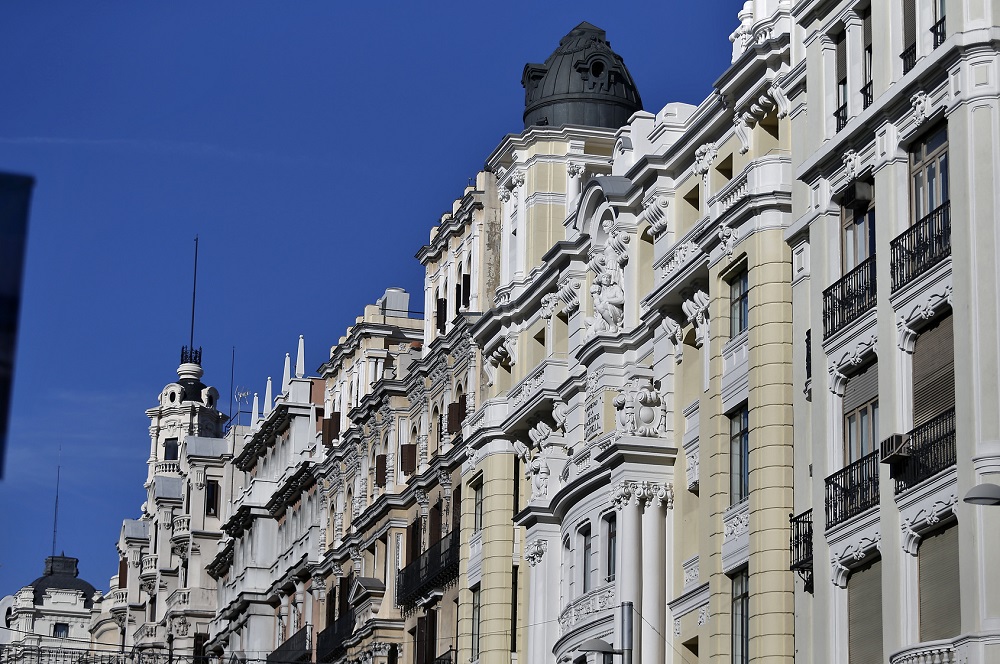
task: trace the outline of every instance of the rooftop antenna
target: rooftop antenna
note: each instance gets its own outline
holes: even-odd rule
[[[234,390],[235,362],[235,345],[232,348],[231,373],[230,395],[229,414],[230,418],[229,422],[232,422]]]
[[[55,498],[54,516],[53,523],[52,556],[55,556],[56,548],[58,511],[59,499],[60,476],[61,472],[61,443],[59,449],[59,453],[57,465],[57,476]]]
[[[192,300],[191,319],[189,345],[183,348],[181,360],[182,363],[192,363],[200,365],[202,352],[200,348],[196,350],[193,344],[195,320],[196,291],[197,287],[197,272],[199,239],[197,235],[194,239],[195,247],[194,260]]]

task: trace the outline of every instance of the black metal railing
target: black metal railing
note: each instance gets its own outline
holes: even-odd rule
[[[826,478],[826,494],[825,503],[827,528],[832,527],[879,504],[879,452],[876,450]]]
[[[845,104],[836,109],[834,113],[834,117],[836,122],[836,131],[839,132],[846,126],[848,118],[846,102]]]
[[[899,493],[918,484],[955,464],[957,459],[956,442],[956,422],[955,409],[952,408],[909,432],[906,436],[906,450],[909,455],[896,478],[895,493]]]
[[[432,660],[432,664],[452,664],[453,660],[453,654],[450,648],[447,652],[437,657]]]
[[[333,660],[346,650],[345,641],[352,635],[355,624],[355,617],[352,611],[344,611],[333,623],[319,633],[317,637],[316,657],[318,662],[328,662]]]
[[[904,75],[914,68],[916,61],[916,44],[914,43],[905,49],[900,55],[900,57],[903,63],[903,73]]]
[[[791,559],[790,566],[791,570],[803,570],[812,568],[813,554],[813,522],[812,509],[790,518],[791,533],[790,537]]]
[[[429,590],[443,585],[458,575],[460,544],[458,530],[454,530],[439,541],[431,546],[418,558],[397,573],[397,606],[409,606],[416,599]]]
[[[838,281],[826,289],[823,295],[824,339],[828,338],[862,315],[874,306],[876,301],[876,279],[875,256],[873,255],[861,263]]]
[[[869,81],[861,88],[861,92],[863,104],[863,109],[866,109],[872,105],[873,101],[873,81]]]
[[[181,364],[190,363],[201,365],[202,355],[202,350],[201,346],[196,349],[193,347],[183,346],[181,353]]]
[[[939,21],[932,26],[930,30],[933,36],[933,48],[937,48],[942,45],[946,38],[946,20],[943,16]]]
[[[951,254],[951,235],[950,202],[945,202],[897,237],[891,241],[891,255],[892,291],[895,292],[920,275],[929,270]]]
[[[267,663],[272,664],[278,664],[302,662],[307,662],[311,660],[312,654],[310,632],[310,625],[306,625],[286,640],[267,656]]]

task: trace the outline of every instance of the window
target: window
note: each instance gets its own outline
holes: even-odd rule
[[[518,566],[512,566],[511,603],[510,634],[511,634],[510,649],[511,653],[517,652],[517,627],[518,605]]]
[[[605,521],[606,542],[605,547],[605,577],[606,581],[611,582],[615,580],[616,574],[617,520],[615,514],[611,514]]]
[[[731,608],[732,664],[748,664],[749,660],[749,579],[747,570],[743,569],[732,577],[732,603]]]
[[[834,115],[837,133],[847,125],[848,113],[848,89],[846,32],[842,32],[832,38],[834,42],[836,59],[835,65],[837,105]]]
[[[954,525],[922,537],[918,552],[920,641],[928,641],[953,638],[961,633],[961,604],[958,561],[959,553],[958,525]]]
[[[730,338],[734,338],[747,330],[748,324],[748,273],[743,271],[729,282],[730,288]]]
[[[53,631],[52,636],[56,638],[69,638],[69,623],[55,623],[53,626]]]
[[[174,461],[178,460],[178,438],[167,438],[164,443],[164,461]]]
[[[749,493],[749,440],[748,409],[745,403],[743,406],[730,416],[730,468],[731,490],[731,503],[736,504],[746,499]]]
[[[949,202],[949,180],[947,128],[942,127],[910,148],[911,195],[913,214],[912,222],[918,222]]]
[[[216,480],[207,480],[205,488],[205,516],[219,516],[219,482]]]
[[[873,452],[879,440],[878,431],[878,363],[871,365],[851,378],[845,387],[843,402],[844,424],[844,465],[852,463]]]
[[[471,646],[472,650],[471,657],[472,662],[478,660],[480,655],[480,631],[481,609],[481,598],[480,589],[478,586],[472,590],[472,631],[471,638],[472,642]]]
[[[873,62],[872,58],[873,52],[873,42],[871,8],[864,10],[861,14],[863,29],[863,43],[864,47],[863,56],[863,86],[861,90],[863,106],[865,110],[873,103],[873,85],[872,81],[873,71]]]
[[[848,664],[860,664],[883,661],[882,628],[882,587],[881,560],[878,559],[862,568],[853,570],[848,581]]]
[[[842,209],[842,263],[843,273],[846,274],[869,258],[875,255],[875,221],[874,194],[873,184],[866,182],[856,182],[849,186]]]
[[[481,481],[473,487],[474,497],[474,525],[473,532],[477,533],[481,531],[483,524],[483,487]]]
[[[587,526],[580,530],[581,550],[581,572],[582,592],[585,593],[590,591],[592,587],[592,572],[591,568],[592,554],[592,540],[590,527]]]

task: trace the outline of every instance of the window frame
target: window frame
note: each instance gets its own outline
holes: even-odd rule
[[[874,194],[871,201],[867,202],[863,209],[859,206],[841,206],[841,219],[840,238],[842,274],[846,274],[853,270],[876,254],[876,216]],[[858,243],[858,234],[859,228],[868,240],[864,243],[865,255],[861,258],[858,250],[862,245]],[[850,258],[848,248],[852,249]],[[847,241],[850,234],[852,241]]]
[[[604,580],[609,583],[615,581],[616,577],[617,551],[617,515],[613,512],[605,517],[604,521],[605,548],[603,557],[605,568]]]
[[[472,612],[471,641],[471,660],[476,661],[480,658],[481,648],[481,587],[478,585],[471,589],[472,595]]]
[[[481,532],[483,525],[483,483],[480,481],[472,485],[473,493],[473,534]]]
[[[745,402],[729,413],[730,433],[730,495],[731,505],[738,504],[749,498],[749,413],[748,404]]]
[[[580,563],[581,594],[585,594],[593,589],[593,571],[592,567],[593,551],[593,540],[591,526],[587,524],[578,529],[578,536],[580,539],[580,552],[581,550]]]
[[[730,577],[732,589],[731,604],[731,660],[733,664],[749,664],[749,576],[748,569],[744,567],[736,572]]]
[[[748,270],[742,269],[728,280],[730,303],[730,339],[735,338],[747,331],[748,327],[749,301],[749,275]]]
[[[878,420],[879,414],[879,398],[877,394],[874,398],[849,411],[843,412],[843,443],[844,465],[849,465],[872,453],[878,448],[879,442],[878,438],[879,432]],[[860,434],[854,443],[850,439],[850,433],[852,429],[857,429],[856,433]],[[863,418],[867,414],[867,426],[863,422]],[[853,424],[848,421],[853,417],[857,418]],[[863,438],[867,434],[867,447]],[[856,446],[857,455],[852,456]]]
[[[178,438],[168,438],[164,440],[164,456],[163,461],[179,461],[179,450],[180,444]]]
[[[205,488],[205,516],[218,517],[220,504],[220,482],[216,479],[206,479]]]
[[[937,209],[950,201],[950,169],[948,157],[949,148],[948,129],[947,124],[942,124],[929,131],[911,145],[908,150],[908,167],[910,210],[910,226],[915,225]],[[927,174],[932,166],[936,166],[936,187],[931,187],[928,183]],[[940,144],[928,151],[928,147],[939,136],[943,137]],[[936,205],[932,205],[934,195],[940,197]],[[920,185],[917,184],[917,174],[922,176]],[[930,189],[937,189],[933,193]]]

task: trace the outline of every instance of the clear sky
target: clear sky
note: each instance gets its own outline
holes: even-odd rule
[[[61,447],[62,482],[57,549],[80,559],[81,576],[103,590],[117,569],[116,543],[122,520],[140,515],[149,446],[147,410],[175,373],[189,331],[193,237],[201,235],[195,344],[204,347],[205,382],[216,386],[228,406],[232,347],[236,347],[236,384],[262,393],[268,374],[279,383],[284,355],[305,334],[307,368],[314,372],[355,317],[391,285],[414,292],[413,309],[422,307],[422,270],[414,255],[504,134],[522,130],[524,63],[543,62],[569,30],[584,19],[604,29],[630,69],[648,112],[674,100],[699,104],[728,65],[741,0],[626,2],[333,2],[35,2],[23,0],[0,5],[0,170],[35,175],[6,472],[0,483],[0,597],[38,578],[51,549],[55,475]]]

